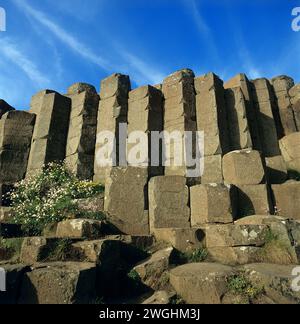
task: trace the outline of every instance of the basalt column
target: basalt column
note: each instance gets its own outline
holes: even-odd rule
[[[41,169],[45,165],[51,162],[64,161],[66,154],[66,146],[71,105],[71,99],[54,92],[52,93],[46,93],[42,94],[38,101],[39,101],[41,106],[36,112],[37,113],[36,122],[33,134],[28,164],[27,173],[30,174]]]
[[[201,179],[201,183],[223,183],[222,170],[222,155],[226,154],[229,150],[229,143],[227,118],[224,94],[223,83],[215,74],[211,73],[200,77],[195,78],[196,102],[197,129],[204,132],[204,172]]]
[[[127,155],[129,165],[139,167],[147,167],[149,172],[149,176],[162,175],[163,173],[163,168],[161,164],[161,152],[162,154],[160,136],[163,129],[163,99],[161,91],[151,86],[145,86],[134,90],[129,93],[128,122],[128,136]],[[138,134],[138,132],[142,135],[144,139],[137,139]],[[132,158],[137,160],[135,161],[131,161]],[[158,136],[155,140],[154,136]]]
[[[71,86],[68,90],[68,96],[72,101],[69,129],[68,134],[66,152],[66,163],[79,179],[92,179],[94,172],[94,162],[96,138],[97,117],[99,102],[99,97],[94,87],[90,85],[81,83],[78,83]]]
[[[175,175],[188,176],[188,171],[196,169],[193,163],[186,163],[195,153],[195,143],[190,143],[190,155],[186,145],[183,145],[185,138],[186,132],[190,132],[195,135],[197,129],[195,111],[194,73],[190,70],[181,70],[170,75],[164,80],[162,88],[165,100],[164,109],[164,130],[168,135],[165,136],[165,147],[166,159],[169,163],[165,168],[165,175]],[[175,135],[175,142],[173,135]]]
[[[262,152],[265,159],[268,173],[269,181],[272,183],[280,183],[286,180],[286,169],[284,165],[284,161],[281,155],[277,134],[276,125],[274,117],[274,99],[271,86],[268,80],[263,78],[252,81],[253,89],[253,96],[255,104],[259,113],[258,118],[259,125],[261,134],[262,146]]]
[[[294,85],[294,81],[290,77],[284,76],[279,76],[271,80],[273,87],[275,98],[276,108],[280,117],[279,123],[278,128],[279,126],[279,138],[290,134],[297,131],[293,109],[290,96],[289,91]]]
[[[131,87],[129,77],[121,74],[113,74],[113,75],[101,81],[100,103],[99,105],[97,127],[97,137],[94,167],[94,181],[95,181],[105,184],[106,174],[110,166],[105,164],[106,161],[99,161],[102,159],[109,162],[110,158],[115,166],[120,165],[120,160],[126,159],[126,139],[127,135],[126,132],[120,136],[120,129],[122,123],[125,127],[127,123],[128,103],[128,94]],[[106,139],[105,133],[108,133],[114,137],[114,150],[109,150]],[[124,152],[124,156],[120,155],[120,151]]]
[[[4,194],[11,185],[21,180],[25,177],[32,136],[35,120],[35,115],[22,111],[9,111],[3,115],[0,121],[0,184],[2,194]],[[5,201],[4,197],[1,197],[1,202]]]

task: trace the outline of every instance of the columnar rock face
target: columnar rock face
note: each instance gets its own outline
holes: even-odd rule
[[[96,139],[97,117],[99,102],[99,97],[94,87],[90,85],[81,83],[78,83],[71,86],[68,90],[68,97],[71,99],[72,103],[66,151],[66,163],[75,174],[82,179],[92,179],[94,172],[94,159]]]
[[[100,101],[98,113],[97,132],[97,137],[95,157],[94,168],[94,180],[105,184],[106,172],[109,169],[99,163],[99,150],[103,149],[106,143],[104,141],[100,136],[100,132],[110,132],[115,138],[115,146],[116,154],[115,156],[108,154],[112,152],[107,151],[107,158],[111,157],[115,161],[115,165],[119,165],[120,160],[119,151],[121,147],[124,151],[124,157],[125,159],[126,134],[123,134],[121,143],[119,137],[120,123],[127,124],[128,102],[128,94],[131,88],[129,77],[121,74],[113,74],[113,75],[101,81]]]
[[[35,115],[24,111],[10,111],[3,115],[0,121],[0,183],[12,184],[23,179],[26,172],[28,159],[35,119]]]
[[[56,161],[62,161],[65,159],[67,138],[71,105],[71,99],[54,92],[44,94],[41,103],[40,109],[37,113],[36,122],[33,134],[28,164],[27,173],[30,174],[42,168],[45,164]]]
[[[261,142],[258,123],[257,117],[258,113],[253,101],[250,82],[245,74],[237,74],[237,75],[225,83],[224,86],[225,89],[236,89],[235,93],[231,94],[231,98],[237,97],[236,105],[237,115],[236,119],[241,123],[242,129],[248,132],[247,136],[251,135],[251,141],[248,142],[251,147],[256,150],[261,150]],[[243,128],[246,121],[243,121],[243,117],[247,118],[248,128]],[[242,113],[245,108],[245,115],[243,116]],[[234,119],[234,115],[230,118]],[[239,93],[242,92],[243,96]],[[234,147],[231,149],[235,149]]]
[[[231,149],[236,150],[244,149],[253,147],[247,116],[246,109],[246,103],[244,95],[240,87],[236,88],[228,89],[225,92],[226,98],[228,121],[229,126],[230,124],[229,131],[230,143]]]
[[[194,73],[190,70],[181,70],[167,77],[163,83],[162,89],[165,100],[164,109],[164,130],[170,133],[175,132],[179,133],[182,140],[184,137],[184,132],[187,131],[195,132],[197,128],[195,117],[195,101],[194,78]],[[165,145],[166,154],[171,166],[166,166],[165,171],[165,175],[175,175],[186,176],[188,167],[185,162],[180,166],[176,165],[176,158],[180,157],[183,162],[187,156],[187,151],[182,149],[182,142],[179,147],[182,151],[182,156],[175,152],[175,145],[172,141]]]
[[[45,89],[47,90],[43,90],[37,93],[31,98],[30,107],[30,112],[35,114],[39,114],[41,111],[43,105],[43,101],[46,94],[57,93],[53,90]]]
[[[7,103],[7,102],[2,99],[0,99],[0,118],[6,113],[9,111],[16,110],[11,106]]]
[[[297,131],[300,131],[300,84],[297,84],[289,90],[289,95],[291,99],[292,108],[293,110],[296,127]]]
[[[163,99],[161,91],[151,86],[146,86],[133,90],[129,93],[128,114],[128,135],[127,156],[129,160],[129,165],[141,167],[148,167],[149,175],[153,176],[162,174],[163,170],[159,155],[162,151],[161,147],[162,143],[156,143],[151,141],[151,132],[162,132],[163,128]],[[150,165],[152,158],[155,162],[155,156],[152,156],[151,148],[151,144],[156,145],[157,166]],[[137,143],[137,139],[134,134],[138,132],[145,135],[145,139],[149,142],[141,143]],[[141,151],[144,151],[144,156],[142,155]],[[137,161],[131,161],[132,158]]]
[[[280,77],[272,78],[271,82],[273,86],[275,96],[275,100],[277,104],[278,109],[281,122],[281,136],[288,135],[292,133],[297,131],[293,109],[290,96],[289,91],[294,85],[294,81],[290,77],[284,76],[278,76]]]
[[[160,228],[190,228],[190,208],[188,207],[189,197],[189,191],[186,185],[186,179],[181,176],[164,176],[162,177],[155,177],[150,180],[149,185],[149,205],[150,227],[152,232]]]
[[[109,221],[114,225],[122,232],[126,234],[139,235],[145,235],[149,234],[149,220],[147,196],[148,170],[144,168],[131,167],[123,168],[118,167],[110,169],[105,184],[105,200],[104,207],[105,211],[109,216]]]

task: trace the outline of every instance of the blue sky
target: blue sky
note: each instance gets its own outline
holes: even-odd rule
[[[296,82],[300,82],[300,33],[293,32],[291,28],[292,18],[291,12],[293,7],[300,6],[300,0],[126,0],[3,0],[0,4],[7,12],[7,32],[0,32],[0,96],[18,109],[28,109],[31,95],[42,89],[49,88],[64,93],[69,85],[79,81],[93,84],[99,90],[100,80],[115,72],[130,74],[133,87],[161,82],[164,77],[176,70],[186,67],[192,68],[197,75],[213,71],[225,80],[240,72],[246,72],[250,78],[271,77],[281,74],[287,74],[293,77]]]

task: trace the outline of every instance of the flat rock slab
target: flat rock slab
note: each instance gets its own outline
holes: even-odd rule
[[[193,263],[180,266],[170,271],[170,283],[179,295],[189,304],[220,304],[222,297],[227,291],[227,279],[235,273],[232,267],[216,263]]]

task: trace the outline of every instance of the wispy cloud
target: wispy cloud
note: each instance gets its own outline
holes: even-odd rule
[[[78,39],[52,20],[41,11],[38,10],[29,5],[25,0],[13,0],[14,3],[30,17],[34,19],[50,31],[60,40],[71,49],[76,53],[84,58],[97,65],[103,69],[107,71],[111,70],[111,65],[100,55],[96,54],[84,44],[78,40]]]
[[[0,52],[0,56],[4,56],[4,57],[23,71],[31,81],[32,81],[37,85],[43,87],[50,82],[48,78],[41,73],[35,63],[33,62],[27,57],[23,53],[23,51],[18,48],[17,44],[8,38],[0,39],[0,46],[1,50]]]
[[[64,28],[54,21],[43,12],[34,8],[25,0],[12,0],[21,10],[27,14],[29,18],[33,19],[41,25],[46,28],[58,39],[66,46],[78,55],[101,68],[105,71],[111,73],[124,69],[125,64],[127,71],[130,66],[132,70],[128,71],[133,76],[134,80],[137,84],[142,84],[147,82],[156,83],[162,81],[163,75],[144,61],[136,56],[125,50],[121,44],[116,45],[114,53],[115,57],[108,60],[104,56],[97,53],[93,49],[82,42]],[[122,57],[122,63],[116,56]]]
[[[219,64],[220,60],[218,53],[216,42],[215,43],[213,32],[211,28],[207,23],[200,10],[198,5],[200,1],[190,0],[182,0],[184,5],[185,5],[189,12],[197,28],[201,38],[205,41],[205,46],[213,56],[215,61]]]
[[[148,64],[147,63],[136,56],[132,54],[127,52],[123,48],[120,52],[121,55],[127,63],[130,70],[133,74],[135,81],[138,85],[141,85],[145,83],[157,84],[161,82],[162,82],[163,79],[165,75],[162,73],[153,68]]]

